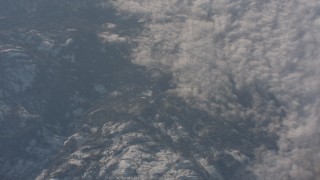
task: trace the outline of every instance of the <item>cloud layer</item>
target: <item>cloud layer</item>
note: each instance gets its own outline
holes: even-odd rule
[[[278,150],[261,148],[257,150],[257,162],[251,167],[256,175],[262,179],[313,179],[320,176],[320,75],[319,69],[320,61],[319,49],[320,37],[320,2],[313,0],[305,1],[301,0],[267,1],[243,0],[236,1],[220,0],[168,0],[164,1],[146,0],[118,0],[111,3],[121,13],[130,13],[139,16],[145,23],[144,31],[135,39],[139,46],[134,50],[132,62],[152,68],[157,68],[173,74],[175,87],[168,92],[179,96],[194,107],[208,111],[211,115],[227,121],[245,121],[249,119],[254,119],[258,128],[279,135]]]

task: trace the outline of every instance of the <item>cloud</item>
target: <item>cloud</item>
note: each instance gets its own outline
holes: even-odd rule
[[[243,0],[236,1],[206,0],[169,0],[165,1],[145,0],[120,0],[112,2],[119,12],[135,14],[146,20],[145,29],[136,40],[139,46],[135,49],[133,63],[153,68],[158,68],[173,74],[175,87],[168,92],[178,96],[194,107],[208,111],[211,115],[227,121],[244,121],[254,118],[259,129],[279,135],[278,150],[272,149],[257,149],[257,162],[251,167],[260,179],[313,179],[320,176],[320,103],[320,74],[319,70],[320,60],[319,48],[320,38],[320,3],[315,0],[304,1],[300,0],[290,1],[265,1]]]
[[[112,33],[105,31],[107,32],[102,32],[98,34],[98,36],[102,42],[107,43],[126,43],[127,41],[127,39],[126,38],[121,36],[117,34]]]

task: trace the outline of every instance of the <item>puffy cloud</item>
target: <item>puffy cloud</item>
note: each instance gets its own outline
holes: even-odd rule
[[[319,47],[320,37],[320,3],[315,0],[304,1],[300,0],[270,1],[241,0],[237,1],[207,0],[168,0],[164,1],[146,0],[119,0],[112,3],[121,13],[132,13],[146,19],[145,29],[136,40],[139,44],[134,53],[134,63],[153,68],[158,68],[173,74],[175,86],[170,92],[182,98],[194,107],[205,110],[214,116],[226,121],[255,119],[258,128],[278,135],[278,150],[272,149],[263,149],[257,150],[257,161],[251,169],[262,179],[313,179],[320,176],[320,101],[319,97],[320,89],[320,73],[319,69],[320,61]]]

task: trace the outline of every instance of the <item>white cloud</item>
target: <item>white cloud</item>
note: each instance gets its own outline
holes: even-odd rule
[[[102,32],[98,34],[99,39],[100,38],[102,42],[107,43],[123,43],[127,42],[127,39],[126,38],[121,36],[118,34],[111,33],[106,31],[107,32]]]
[[[280,150],[263,150],[257,162],[253,167],[255,173],[262,179],[312,179],[320,176],[320,101],[319,97],[320,89],[320,74],[319,70],[320,60],[319,48],[320,38],[320,2],[315,0],[275,1],[266,1],[244,0],[235,1],[209,0],[168,0],[164,1],[146,0],[119,0],[113,2],[120,12],[136,14],[148,20],[142,35],[136,39],[139,45],[135,50],[133,62],[144,66],[160,68],[173,74],[176,88],[169,91],[183,98],[194,107],[206,110],[214,116],[227,120],[240,119],[245,120],[253,116],[257,123],[270,122],[268,127],[260,127],[279,135],[278,146]],[[284,110],[287,116],[281,120],[280,114]]]

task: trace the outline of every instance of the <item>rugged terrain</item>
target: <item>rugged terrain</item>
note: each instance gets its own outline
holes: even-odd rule
[[[255,120],[249,120],[244,123],[236,123],[213,116],[209,113],[192,107],[181,99],[166,92],[172,85],[172,74],[155,69],[142,67],[131,63],[130,59],[132,48],[137,45],[131,39],[139,34],[144,22],[135,17],[120,16],[107,2],[101,1],[41,0],[1,0],[0,5],[0,161],[0,179],[80,179],[252,179],[256,179],[249,167],[255,159],[254,151],[262,145],[267,148],[276,148],[276,136],[268,133],[262,129],[256,129]],[[263,97],[269,99],[277,108],[279,102],[271,93]],[[274,111],[278,117],[285,117],[285,111]],[[243,97],[245,93],[238,95]]]

